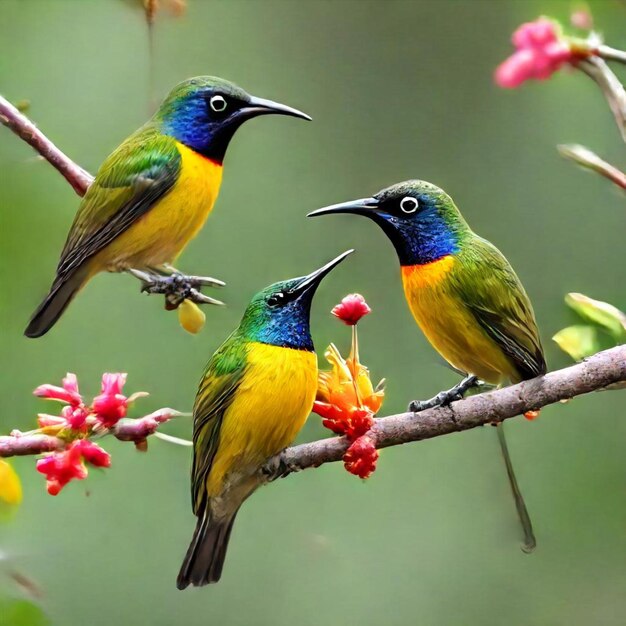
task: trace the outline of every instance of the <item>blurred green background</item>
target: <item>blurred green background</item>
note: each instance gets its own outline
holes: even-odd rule
[[[368,194],[397,181],[419,176],[447,189],[477,232],[496,243],[516,268],[534,303],[551,369],[569,363],[549,338],[574,319],[561,300],[571,290],[626,307],[625,200],[604,179],[582,172],[558,157],[556,143],[581,142],[617,164],[624,164],[624,149],[604,100],[586,77],[565,70],[548,82],[506,92],[493,86],[492,69],[511,52],[510,34],[518,24],[545,12],[566,22],[572,4],[552,1],[287,1],[189,0],[187,14],[175,19],[159,14],[155,28],[155,89],[160,98],[179,80],[202,73],[227,77],[256,94],[299,107],[314,116],[313,124],[274,116],[249,123],[237,135],[228,154],[221,196],[206,228],[181,257],[180,269],[224,278],[227,307],[206,309],[207,325],[199,336],[186,335],[158,299],[141,296],[131,277],[104,274],[91,282],[51,333],[38,341],[23,338],[23,327],[46,290],[79,199],[65,181],[8,130],[0,128],[1,431],[32,428],[36,413],[47,408],[30,393],[40,382],[58,382],[67,370],[76,372],[87,396],[97,392],[102,371],[128,371],[127,391],[150,390],[133,414],[168,406],[189,411],[205,361],[237,323],[251,294],[273,281],[305,273],[350,246],[359,251],[327,279],[314,302],[312,329],[319,355],[330,340],[347,349],[349,332],[328,311],[346,292],[363,292],[374,311],[360,326],[362,356],[375,378],[389,379],[383,415],[402,411],[412,398],[426,398],[455,381],[415,327],[402,296],[395,252],[372,222],[348,217],[306,221],[304,214],[323,205]],[[335,464],[289,478],[260,491],[241,509],[222,580],[218,586],[180,593],[173,583],[195,522],[189,505],[189,450],[153,439],[147,454],[107,439],[114,466],[50,498],[31,457],[13,462],[24,482],[25,500],[12,523],[0,526],[0,589],[4,597],[21,597],[7,573],[18,570],[42,587],[41,605],[52,624],[65,626],[205,624],[236,626],[330,625],[622,625],[626,611],[626,426],[623,393],[605,393],[546,408],[537,421],[513,420],[508,427],[510,446],[540,545],[531,557],[519,551],[519,532],[494,433],[488,428],[383,451],[376,474],[364,484]],[[149,109],[147,28],[139,2],[116,0],[1,0],[0,5],[0,92],[11,100],[30,99],[29,116],[70,156],[93,173],[111,150],[146,119]],[[626,49],[626,6],[617,0],[590,3],[598,25],[612,45]],[[328,435],[313,415],[300,438],[310,440]],[[184,418],[164,430],[188,438],[192,424]]]

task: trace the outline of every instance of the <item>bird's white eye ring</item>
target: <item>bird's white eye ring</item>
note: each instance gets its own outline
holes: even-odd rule
[[[268,301],[267,301],[269,306],[276,306],[282,303],[285,299],[285,294],[282,292],[276,292],[269,297]]]
[[[400,207],[402,211],[408,214],[413,213],[418,209],[419,205],[418,200],[411,196],[407,196],[402,199],[400,203]]]
[[[211,97],[210,101],[210,105],[212,109],[216,112],[223,112],[227,107],[227,102],[221,95],[216,95]]]

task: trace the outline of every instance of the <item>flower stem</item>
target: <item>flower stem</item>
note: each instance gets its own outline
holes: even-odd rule
[[[596,55],[606,60],[615,61],[626,64],[626,51],[619,50],[605,45],[601,45],[597,47]]]
[[[352,377],[355,394],[356,399],[359,407],[362,407],[362,404],[358,389],[357,378],[359,374],[357,363],[359,363],[358,337],[357,332],[357,325],[355,324],[351,326],[352,332],[351,358],[352,364]]]

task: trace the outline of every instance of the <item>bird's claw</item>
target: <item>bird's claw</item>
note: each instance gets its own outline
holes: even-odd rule
[[[161,275],[146,272],[142,270],[130,269],[129,272],[143,283],[141,291],[150,294],[161,294],[165,296],[165,309],[170,310],[176,309],[186,299],[198,304],[224,305],[222,301],[207,296],[200,291],[203,286],[221,287],[226,284],[222,281],[210,277],[188,276],[175,271],[169,275]]]
[[[433,408],[442,406],[446,406],[458,400],[461,400],[466,392],[471,388],[479,384],[479,379],[475,376],[467,376],[459,383],[453,387],[447,390],[439,392],[435,397],[425,401],[419,401],[415,400],[410,402],[408,409],[410,412],[417,413]]]
[[[275,456],[261,468],[261,472],[266,479],[271,482],[279,478],[283,478],[302,469],[287,461],[285,457],[284,450]]]

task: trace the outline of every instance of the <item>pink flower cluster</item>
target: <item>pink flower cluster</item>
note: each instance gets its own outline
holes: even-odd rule
[[[102,378],[101,393],[93,399],[91,405],[86,405],[79,391],[77,377],[69,372],[62,382],[62,387],[47,384],[37,387],[34,392],[35,396],[65,403],[60,415],[38,414],[38,423],[42,431],[48,434],[54,434],[68,443],[63,450],[51,453],[38,460],[36,467],[38,471],[46,476],[48,494],[57,495],[66,484],[73,480],[82,480],[88,476],[86,464],[98,467],[109,467],[111,462],[109,454],[98,445],[89,440],[90,435],[108,430],[116,426],[119,420],[126,416],[129,404],[137,398],[148,394],[138,393],[128,397],[122,394],[127,375],[123,373],[105,373]]]
[[[523,24],[515,31],[512,37],[512,42],[517,50],[497,68],[495,74],[495,83],[504,88],[514,88],[526,81],[532,79],[544,80],[548,78],[565,64],[581,57],[581,49],[573,46],[571,41],[563,35],[559,24],[545,17],[540,17],[536,21]]]

